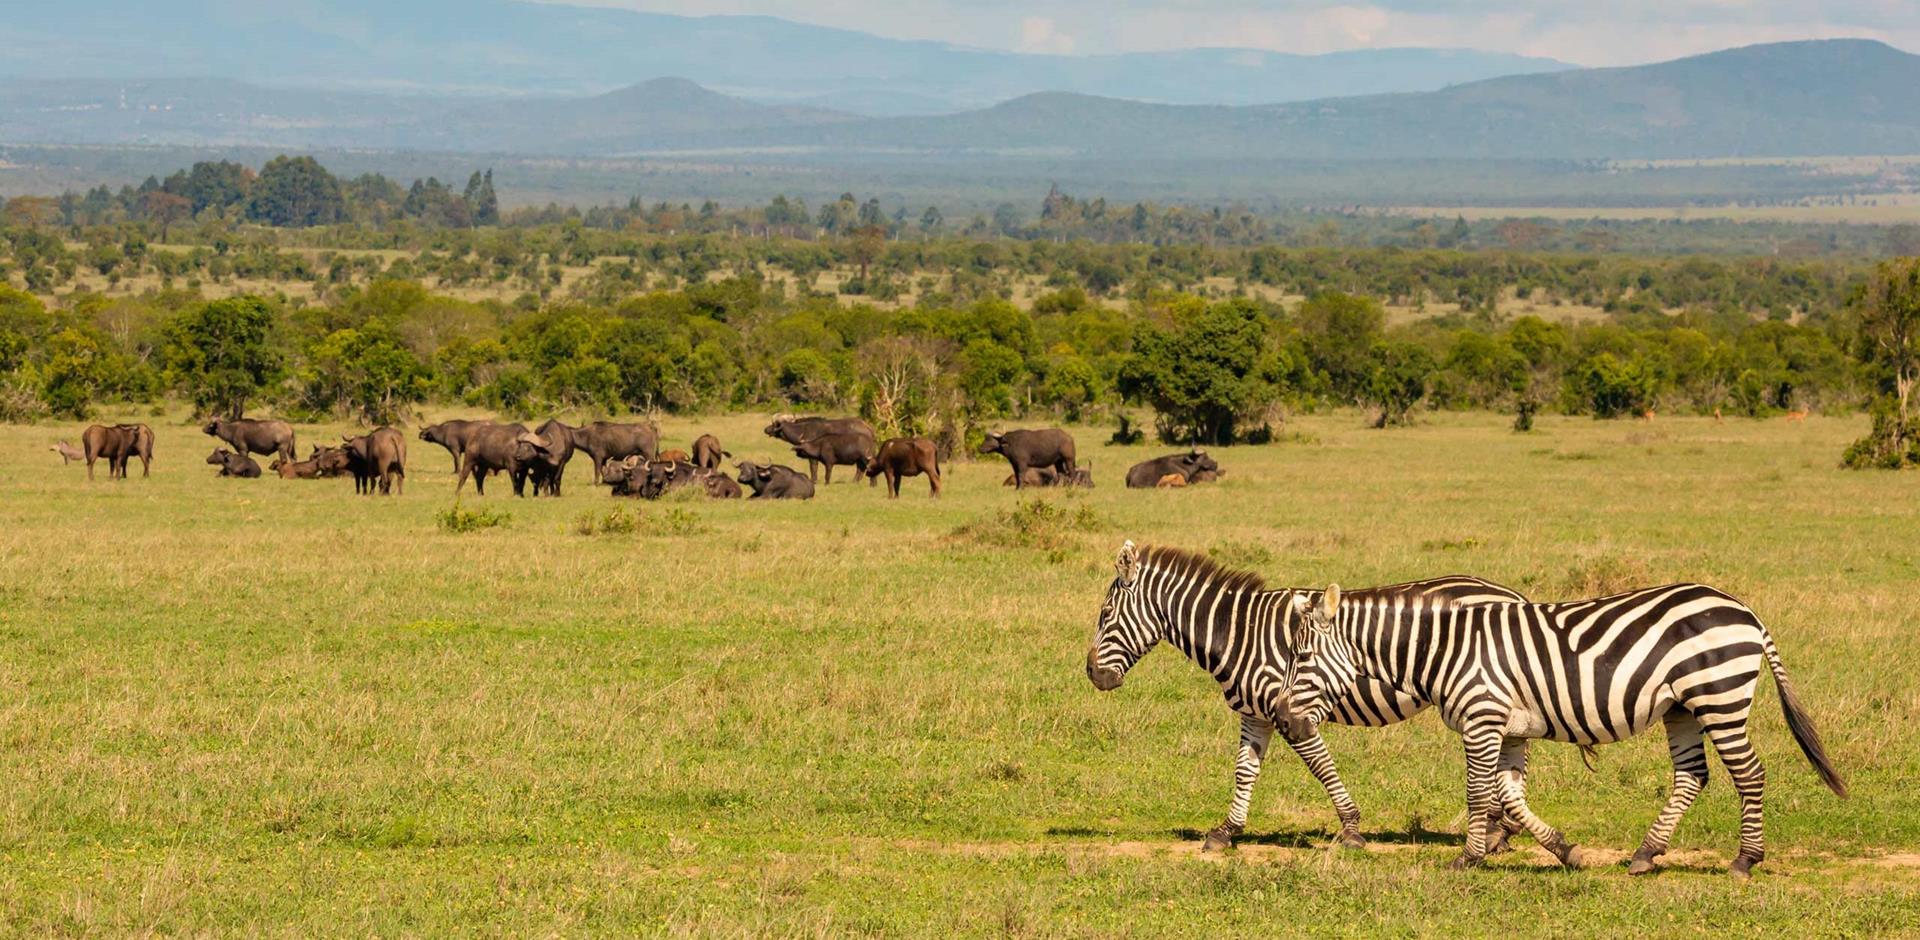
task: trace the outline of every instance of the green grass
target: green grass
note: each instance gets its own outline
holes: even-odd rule
[[[1100,487],[1023,502],[999,485],[1004,463],[954,463],[943,500],[912,479],[897,502],[862,484],[835,483],[810,503],[612,502],[576,462],[560,500],[465,495],[462,511],[507,510],[512,525],[453,533],[438,521],[454,502],[446,453],[413,439],[404,497],[355,497],[347,481],[215,480],[196,429],[161,420],[153,478],[90,482],[44,449],[76,427],[0,428],[0,886],[0,929],[14,935],[880,934],[1163,935],[1885,935],[1920,925],[1920,604],[1920,477],[1834,469],[1865,419],[1752,422],[1660,418],[1653,426],[1543,417],[1536,434],[1514,435],[1501,415],[1442,416],[1384,433],[1338,413],[1297,422],[1312,442],[1218,450],[1227,480],[1179,491],[1126,491],[1123,467],[1165,448],[1102,448],[1103,428],[1079,432]],[[1463,570],[1551,599],[1684,578],[1728,589],[1762,613],[1855,796],[1842,802],[1822,789],[1787,736],[1765,681],[1754,734],[1768,766],[1769,859],[1744,886],[1721,873],[1736,844],[1736,802],[1720,768],[1679,832],[1671,871],[1631,880],[1616,865],[1562,873],[1529,841],[1482,872],[1448,872],[1464,807],[1459,742],[1430,715],[1393,729],[1328,733],[1374,847],[1330,854],[1331,808],[1291,754],[1276,752],[1257,791],[1247,846],[1224,860],[1197,857],[1196,838],[1225,814],[1237,728],[1210,679],[1170,650],[1156,650],[1115,694],[1094,693],[1080,667],[1121,539],[1181,545],[1263,571],[1273,583],[1365,585]],[[1539,745],[1530,790],[1535,808],[1584,846],[1613,858],[1632,849],[1662,802],[1669,771],[1658,735],[1603,749],[1591,773],[1571,747]],[[782,454],[745,416],[668,423],[672,443],[712,429],[744,460]]]

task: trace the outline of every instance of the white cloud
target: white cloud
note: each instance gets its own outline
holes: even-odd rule
[[[1061,33],[1054,19],[1046,17],[1025,17],[1020,22],[1020,34],[1017,49],[1024,52],[1059,54],[1070,54],[1074,51],[1075,43],[1072,37]]]

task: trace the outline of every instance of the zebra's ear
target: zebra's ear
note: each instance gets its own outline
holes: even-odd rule
[[[1125,540],[1116,558],[1116,570],[1117,578],[1123,586],[1131,586],[1137,573],[1138,567],[1138,557],[1134,543],[1130,540]]]
[[[1330,584],[1321,598],[1317,613],[1320,620],[1327,626],[1331,626],[1335,619],[1341,598],[1341,591],[1338,584]]]

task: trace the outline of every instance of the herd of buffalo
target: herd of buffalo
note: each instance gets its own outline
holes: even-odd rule
[[[897,437],[879,441],[872,426],[860,419],[780,416],[763,433],[791,447],[795,457],[806,461],[807,473],[779,464],[739,460],[735,479],[721,472],[722,460],[733,456],[712,434],[701,434],[687,451],[660,448],[658,430],[650,424],[597,421],[573,427],[555,418],[531,429],[520,423],[454,419],[421,428],[418,438],[446,449],[453,459],[457,494],[470,478],[481,495],[489,475],[506,475],[516,496],[560,495],[566,468],[576,453],[586,456],[595,483],[609,487],[613,495],[653,499],[680,487],[698,487],[713,498],[809,499],[819,483],[831,484],[835,467],[850,467],[874,486],[884,476],[890,498],[898,498],[903,477],[925,476],[935,499],[943,490],[939,450],[928,437]],[[357,493],[398,494],[404,485],[407,443],[402,431],[385,426],[330,446],[313,446],[306,459],[297,459],[294,428],[284,420],[212,418],[202,432],[227,445],[213,450],[206,460],[223,477],[256,478],[264,474],[252,455],[272,457],[267,469],[286,480],[353,476]],[[1012,469],[1004,484],[1015,487],[1093,487],[1091,465],[1078,463],[1074,437],[1059,428],[987,433],[978,453],[1003,455]],[[130,457],[139,456],[146,476],[153,456],[153,432],[146,424],[92,425],[83,434],[80,449],[62,441],[51,448],[66,462],[85,460],[91,479],[95,461],[106,459],[111,477],[124,478]],[[1124,476],[1128,488],[1180,487],[1217,480],[1226,474],[1205,451],[1195,449],[1137,463]]]

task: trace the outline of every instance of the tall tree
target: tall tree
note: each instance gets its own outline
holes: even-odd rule
[[[248,214],[251,219],[280,227],[303,227],[337,223],[345,217],[345,202],[338,180],[310,156],[290,157],[282,155],[266,163],[252,189]]]
[[[1916,420],[1913,396],[1916,381],[1920,381],[1920,258],[1902,258],[1883,262],[1876,267],[1852,305],[1856,323],[1855,351],[1880,385],[1880,399],[1874,407],[1873,424],[1868,436],[1850,446],[1843,459],[1847,465],[1895,468],[1920,462],[1920,420]]]
[[[281,358],[271,341],[275,315],[265,301],[251,295],[213,301],[181,312],[166,325],[163,353],[167,375],[175,387],[192,401],[200,414],[221,414],[238,419],[250,402],[259,399],[281,376]]]

